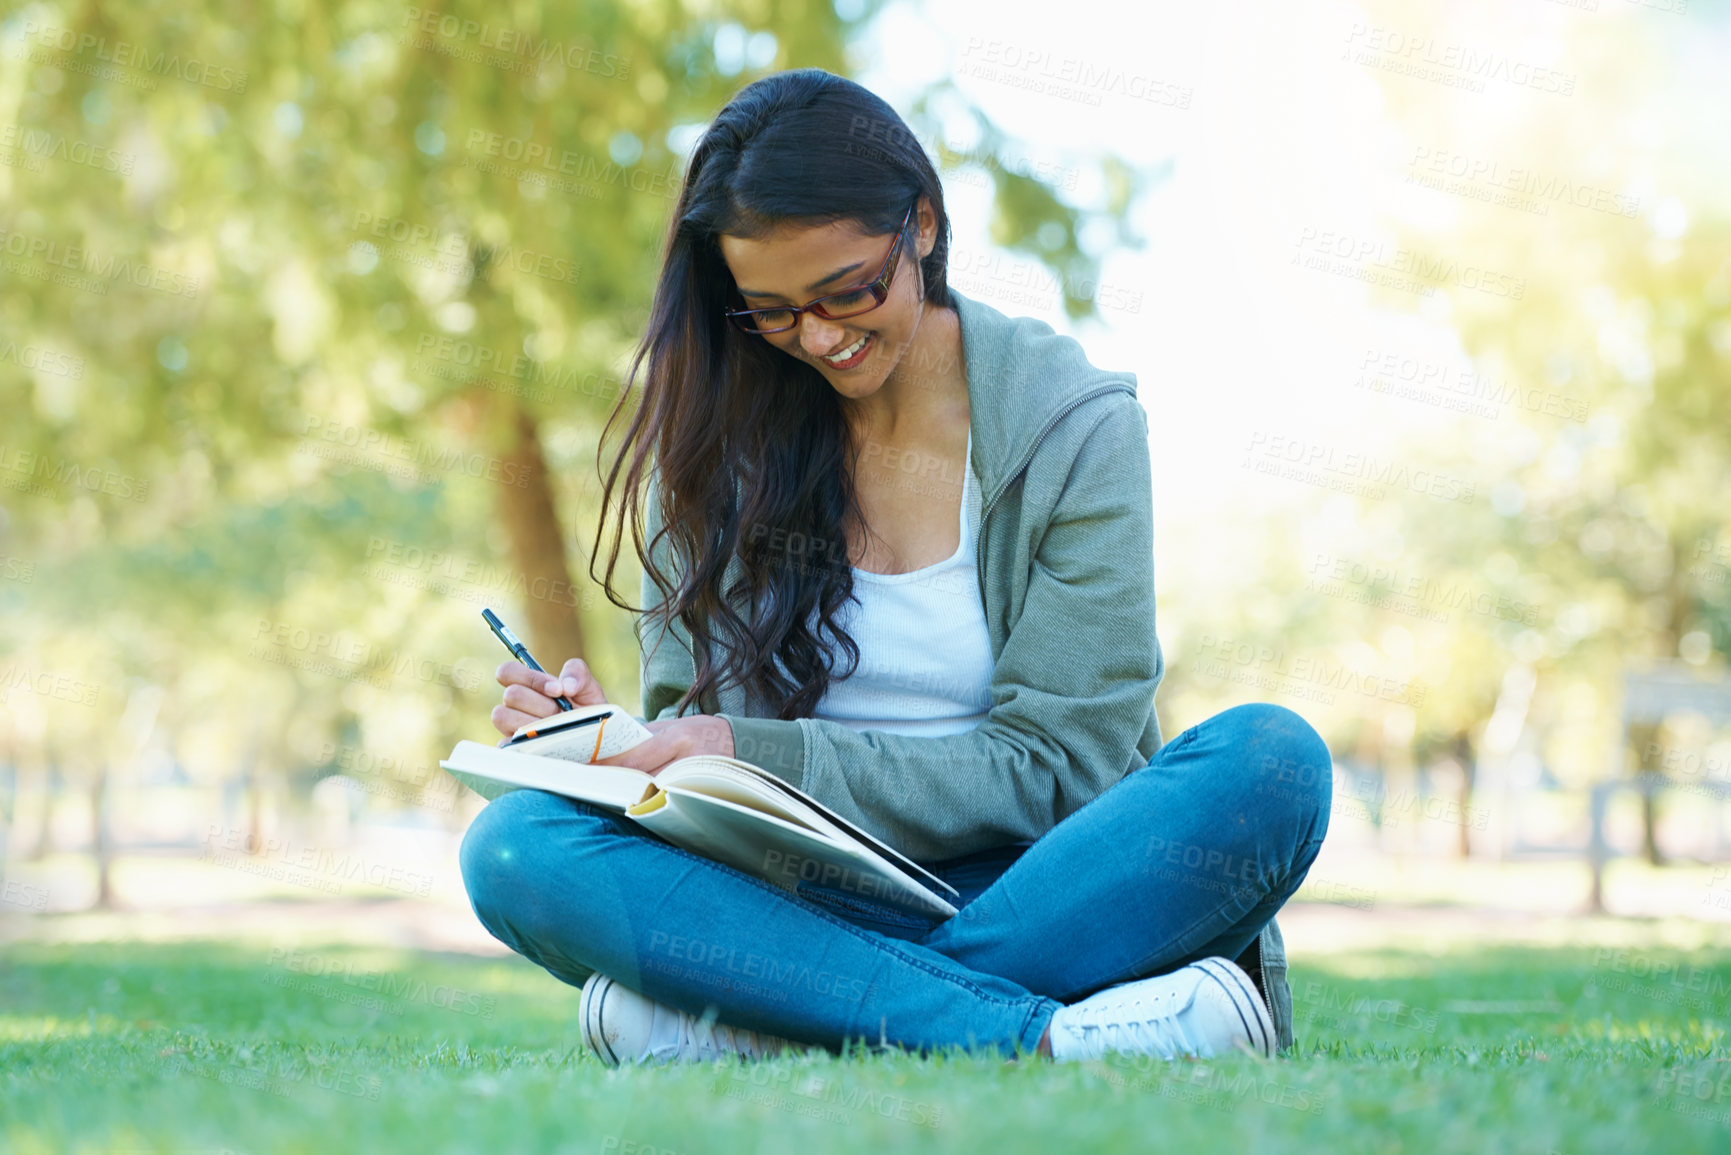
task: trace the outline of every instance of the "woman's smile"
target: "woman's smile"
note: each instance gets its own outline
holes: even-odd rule
[[[858,367],[876,346],[876,334],[867,334],[833,355],[825,355],[819,358],[828,367],[842,372]]]

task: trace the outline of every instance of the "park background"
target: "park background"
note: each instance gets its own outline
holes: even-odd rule
[[[1731,874],[1725,829],[1731,750],[1731,4],[1688,0],[1119,6],[790,0],[417,6],[280,0],[264,5],[26,4],[0,16],[0,1147],[29,1151],[348,1149],[670,1151],[1131,1145],[1155,1130],[1198,1146],[1449,1150],[1616,1151],[1731,1149]],[[1134,371],[1151,426],[1163,731],[1170,736],[1239,701],[1278,701],[1310,719],[1336,755],[1330,840],[1283,921],[1300,1041],[1292,1061],[1052,1071],[933,1059],[600,1077],[570,1022],[576,994],[490,940],[466,907],[454,851],[477,806],[436,765],[458,738],[488,739],[499,651],[478,616],[490,604],[550,663],[581,653],[614,699],[638,706],[632,619],[594,581],[601,435],[643,325],[683,161],[710,116],[752,78],[809,65],[852,76],[895,106],[941,170],[953,229],[950,282],[968,295],[1078,337],[1096,366]]]

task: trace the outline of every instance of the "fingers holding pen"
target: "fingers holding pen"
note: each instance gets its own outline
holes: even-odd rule
[[[502,704],[493,708],[492,719],[494,726],[507,736],[530,722],[562,712],[566,708],[554,699],[563,696],[575,706],[603,705],[609,700],[583,659],[574,658],[567,661],[558,676],[530,668],[520,660],[510,660],[501,664],[496,671],[496,680],[504,689]]]
[[[604,692],[585,661],[580,658],[572,658],[565,662],[557,679],[548,678],[548,684],[554,686],[553,693],[562,695],[578,706],[605,704],[608,700]]]
[[[502,704],[493,707],[490,716],[493,725],[504,736],[501,740],[500,746],[509,741],[519,728],[546,716],[543,714],[529,714],[506,705]]]
[[[512,660],[502,664],[496,672],[496,679],[504,688],[501,704],[494,707],[491,713],[491,720],[495,727],[509,738],[518,728],[531,722],[561,712],[563,707],[535,687],[546,684],[547,675],[530,669],[520,661]]]
[[[525,684],[511,684],[506,687],[502,697],[503,704],[510,709],[523,713],[532,719],[544,718],[562,712],[564,708],[549,696]]]
[[[607,703],[608,699],[585,661],[579,657],[566,661],[559,675],[533,670],[520,661],[512,660],[504,662],[496,671],[496,680],[505,687],[516,684],[528,687],[550,699],[563,695],[578,705],[595,705]]]

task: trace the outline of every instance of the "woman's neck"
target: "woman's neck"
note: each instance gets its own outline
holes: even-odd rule
[[[870,440],[893,444],[913,431],[939,424],[958,410],[966,415],[968,404],[967,377],[959,317],[954,309],[925,302],[915,336],[882,386],[864,399],[843,399],[843,411],[859,442]]]

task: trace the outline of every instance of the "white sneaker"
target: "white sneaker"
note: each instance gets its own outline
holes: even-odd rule
[[[623,1063],[648,1063],[713,1061],[736,1055],[760,1060],[784,1053],[822,1052],[822,1048],[794,1043],[786,1039],[733,1028],[661,1005],[597,972],[591,975],[582,988],[580,1011],[583,1041],[606,1065],[615,1067]]]
[[[1056,1012],[1048,1027],[1053,1060],[1062,1061],[1099,1058],[1109,1051],[1159,1056],[1168,1061],[1183,1056],[1206,1058],[1233,1052],[1242,1046],[1263,1057],[1272,1057],[1275,1032],[1268,1010],[1248,975],[1230,960],[1214,956],[1165,975],[1115,985]]]

